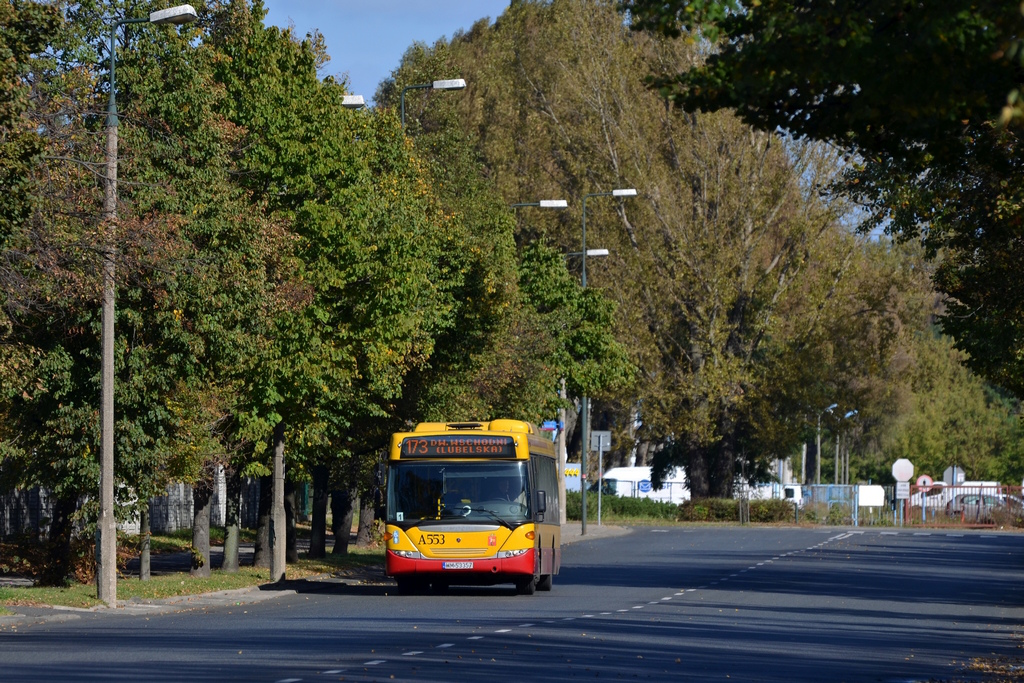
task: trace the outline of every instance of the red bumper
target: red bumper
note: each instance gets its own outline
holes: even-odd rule
[[[529,575],[535,574],[535,550],[531,549],[522,555],[511,558],[463,558],[443,560],[439,559],[414,559],[399,557],[389,550],[385,554],[385,569],[388,576],[426,575],[451,577],[453,581],[458,581],[458,577],[471,578],[482,578],[489,576],[496,578]],[[471,562],[473,567],[465,569],[446,569],[443,565],[447,562]]]

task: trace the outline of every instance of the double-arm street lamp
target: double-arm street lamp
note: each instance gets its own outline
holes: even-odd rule
[[[565,209],[568,205],[566,200],[538,200],[540,201],[533,202],[515,203],[510,205],[511,208],[528,207],[535,207],[551,209]]]
[[[414,89],[453,90],[460,90],[465,88],[466,84],[465,79],[436,80],[430,83],[418,84],[410,85],[403,88],[400,95],[400,111],[401,123],[403,130],[405,127],[405,95],[406,91]]]
[[[840,434],[837,428],[836,433],[835,468],[834,484],[849,484],[849,469],[848,454],[841,458],[840,453]],[[858,411],[855,409],[847,412],[841,419],[849,419],[857,415]]]
[[[563,406],[559,411],[559,416],[557,434],[557,445],[559,500],[565,500],[565,476],[566,454],[564,424],[565,426],[565,410]],[[566,200],[560,199],[553,200],[541,200],[534,202],[515,203],[510,205],[511,208],[530,207],[535,207],[547,209],[566,209],[568,205]],[[564,376],[560,383],[559,396],[563,401],[566,397]],[[560,508],[560,524],[566,524],[566,510],[564,504]]]
[[[115,327],[115,273],[117,201],[118,127],[115,81],[116,36],[119,26],[140,23],[165,24],[185,24],[197,19],[196,10],[188,4],[150,13],[149,18],[116,19],[111,20],[109,78],[109,97],[106,123],[105,176],[103,222],[105,227],[102,275],[103,286],[101,324],[102,351],[101,372],[101,445],[100,468],[100,512],[97,528],[97,598],[111,606],[116,606],[116,524],[114,512],[114,353]]]
[[[581,400],[581,520],[581,534],[586,535],[587,505],[587,452],[589,448],[589,399],[586,395]],[[582,258],[582,287],[587,288],[586,262],[587,256],[608,256],[607,249],[588,250],[586,246],[586,204],[588,198],[609,196],[616,197],[632,197],[637,195],[637,190],[633,188],[625,188],[604,192],[587,194],[583,197],[582,208],[582,248],[580,254]]]

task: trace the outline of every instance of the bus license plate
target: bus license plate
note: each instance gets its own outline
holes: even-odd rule
[[[457,570],[462,569],[473,569],[473,562],[461,561],[445,561],[442,566],[445,570],[453,569]]]

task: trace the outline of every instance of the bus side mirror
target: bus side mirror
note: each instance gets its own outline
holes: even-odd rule
[[[546,512],[546,492],[543,490],[537,490],[536,493],[536,509],[538,514],[542,514]]]

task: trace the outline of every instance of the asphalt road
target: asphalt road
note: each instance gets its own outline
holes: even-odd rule
[[[448,595],[397,596],[393,586],[326,581],[289,584],[288,589],[234,594],[175,605],[132,605],[114,610],[32,613],[18,620],[0,620],[0,679],[7,681],[69,680],[268,681],[496,681],[517,680],[868,681],[888,683],[989,679],[965,667],[976,657],[1017,656],[1024,606],[1024,535],[1008,533],[849,529],[642,528],[620,536],[596,535],[564,547],[563,567],[552,592],[517,597],[511,587],[453,588]]]

